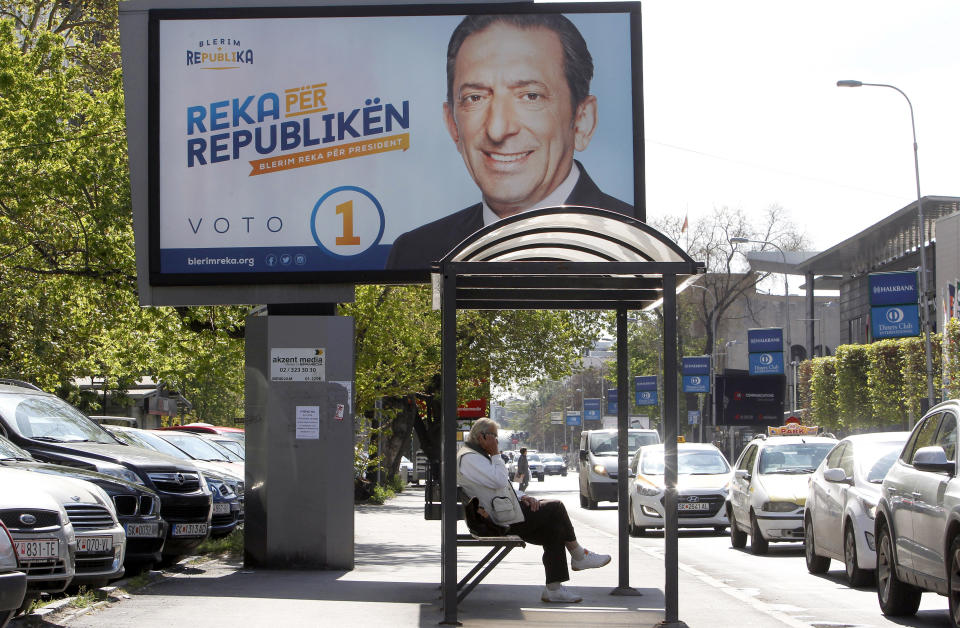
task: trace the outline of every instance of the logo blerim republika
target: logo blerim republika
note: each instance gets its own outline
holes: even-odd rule
[[[197,67],[201,69],[220,70],[235,69],[245,65],[252,65],[254,61],[254,52],[252,48],[246,48],[241,45],[241,40],[229,37],[219,37],[200,40],[194,49],[187,49],[186,54],[186,66],[191,67]]]

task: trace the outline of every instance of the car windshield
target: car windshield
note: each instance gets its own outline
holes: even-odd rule
[[[537,454],[528,454],[527,459],[528,457],[528,462],[540,462],[541,460],[539,455]]]
[[[860,446],[857,450],[858,463],[862,477],[869,483],[881,484],[885,476],[898,457],[903,448],[904,442],[892,442],[890,443],[877,443],[865,448]]]
[[[185,460],[192,460],[192,458],[179,449],[170,444],[148,431],[142,430],[125,430],[122,429],[113,431],[115,436],[133,446],[152,450]]]
[[[595,455],[615,455],[617,451],[617,442],[618,436],[617,432],[606,432],[602,433],[594,433],[590,435],[590,450]],[[627,439],[627,447],[628,451],[633,452],[645,445],[656,444],[660,442],[657,432],[628,432]]]
[[[53,442],[93,442],[105,444],[117,444],[116,440],[90,419],[60,398],[35,395],[22,396],[12,395],[4,395],[0,401],[0,412],[22,437],[34,440]]]
[[[33,460],[30,454],[5,438],[0,435],[0,460]]]
[[[796,474],[813,473],[823,459],[836,444],[832,442],[801,442],[796,443],[767,445],[761,452],[759,463],[759,474]]]
[[[684,451],[680,450],[677,455],[678,459],[678,475],[708,475],[728,473],[730,468],[720,451],[712,450],[694,450]],[[650,451],[646,451],[642,456],[641,473],[648,475],[664,475],[664,453],[662,448]]]
[[[562,464],[562,458],[558,455],[548,455],[543,457],[544,461],[547,462],[561,462]]]
[[[245,454],[243,445],[238,441],[226,439],[220,439],[213,441],[218,445],[231,452],[241,460],[241,461],[245,459]]]
[[[186,433],[180,433],[173,431],[168,431],[158,435],[163,439],[184,451],[192,457],[196,459],[208,461],[227,461],[229,460],[201,437]]]
[[[230,449],[219,442],[208,438],[204,438],[204,441],[215,449],[227,460],[231,462],[243,462],[243,458],[232,451]]]

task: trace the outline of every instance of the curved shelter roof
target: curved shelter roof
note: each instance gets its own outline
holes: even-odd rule
[[[435,267],[434,282],[436,296],[439,279],[437,272],[445,264],[454,265],[457,276],[457,307],[472,309],[613,309],[621,305],[631,309],[647,309],[658,305],[662,298],[662,274],[675,274],[680,290],[697,274],[703,272],[703,265],[696,262],[672,240],[644,222],[617,212],[581,206],[561,206],[529,211],[501,220],[478,231],[459,244]]]

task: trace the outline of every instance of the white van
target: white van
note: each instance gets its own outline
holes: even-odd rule
[[[579,487],[581,508],[595,509],[600,501],[618,502],[617,480],[618,468],[618,453],[617,448],[618,430],[612,429],[582,431],[579,454]],[[661,443],[659,435],[655,430],[645,429],[627,429],[627,453],[628,461],[641,446]]]

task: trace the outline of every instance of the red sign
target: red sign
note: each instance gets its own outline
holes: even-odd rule
[[[568,446],[566,445],[562,445],[561,447],[562,451],[566,451],[568,450]]]
[[[800,425],[802,422],[800,418],[795,416],[790,416],[785,420],[785,424],[788,425]]]
[[[486,417],[487,416],[487,399],[479,399],[467,402],[466,406],[458,407],[457,412],[457,418],[470,418],[472,419]]]

